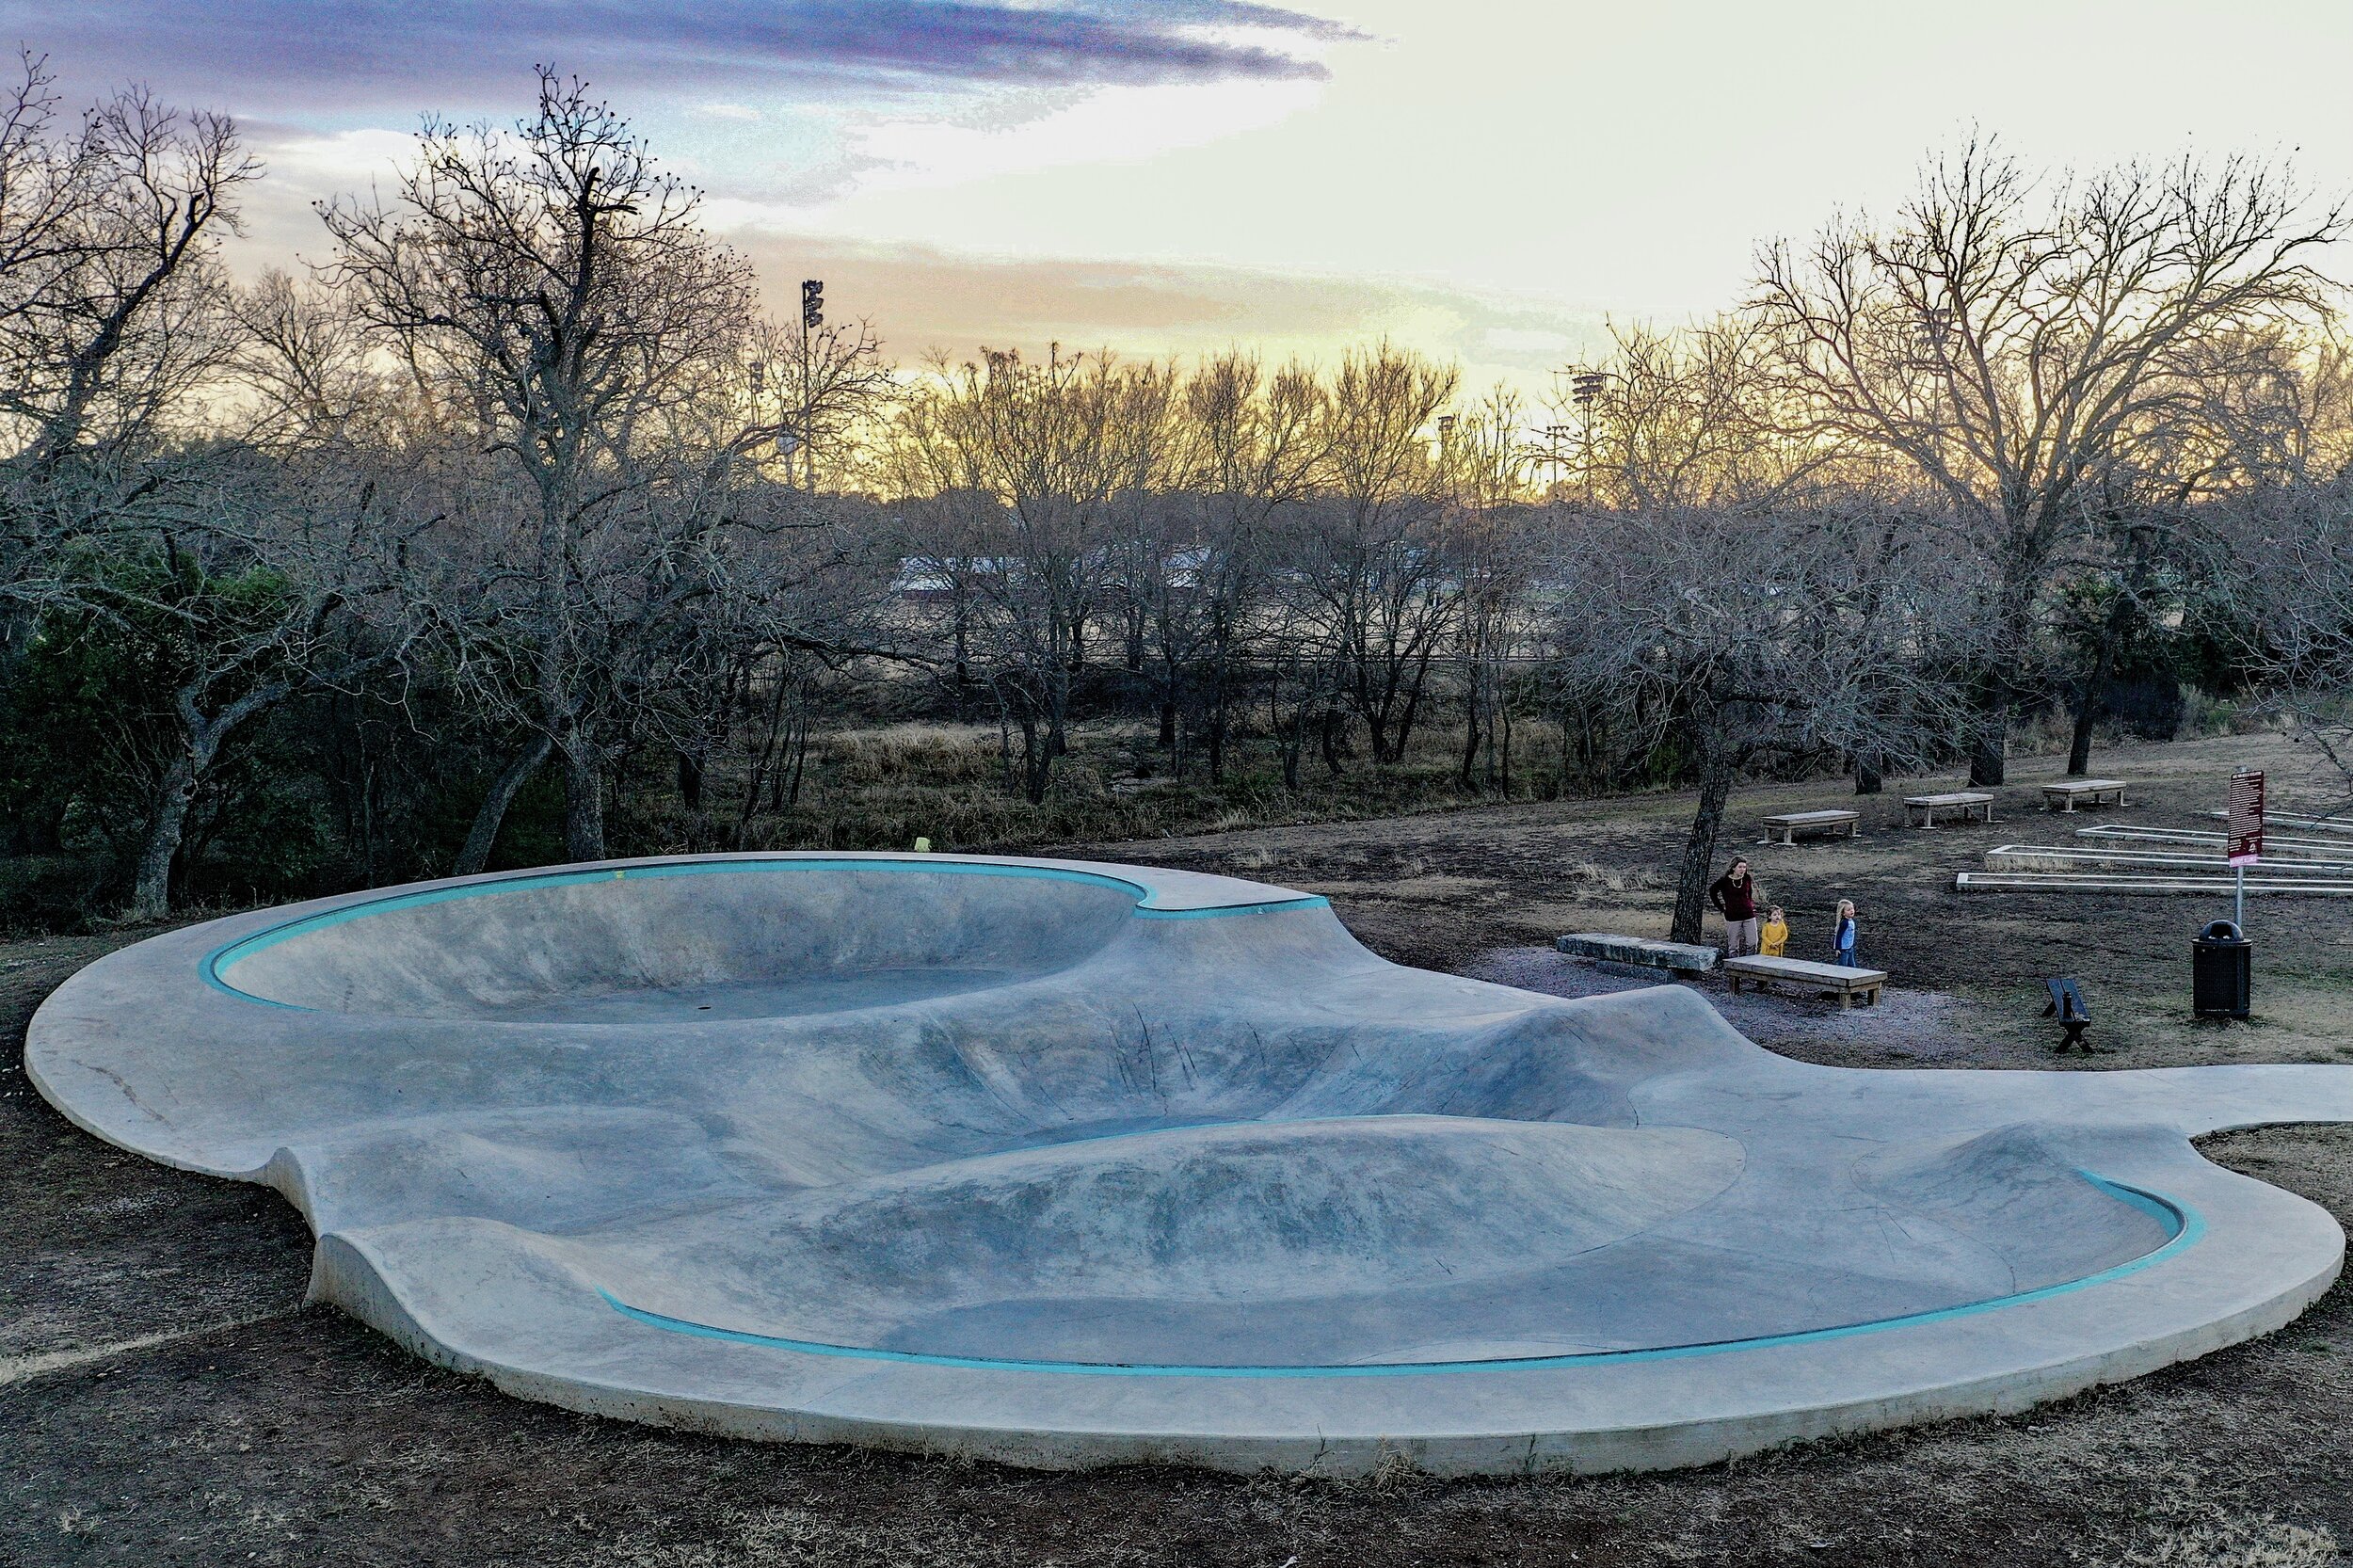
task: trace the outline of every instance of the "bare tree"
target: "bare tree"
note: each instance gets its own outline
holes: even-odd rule
[[[701,230],[698,193],[659,169],[629,124],[574,83],[541,71],[536,111],[510,133],[428,120],[391,199],[348,200],[320,208],[337,250],[325,273],[408,365],[425,396],[469,408],[480,440],[522,482],[527,499],[493,549],[467,565],[479,574],[466,664],[485,697],[506,706],[531,737],[518,762],[552,751],[566,765],[567,852],[584,859],[604,854],[602,779],[625,715],[624,685],[669,632],[668,616],[704,590],[735,467],[791,429],[751,408],[748,351],[757,295],[748,264]]]
[[[0,96],[0,594],[24,603],[54,598],[72,568],[66,547],[106,531],[132,532],[175,515],[216,452],[178,440],[200,424],[197,398],[228,345],[225,280],[215,254],[221,233],[234,230],[240,190],[261,173],[226,117],[169,108],[141,89],[123,90],[62,126],[51,77],[42,59],[26,54],[14,87]]]
[[[1872,508],[1852,505],[1775,513],[1704,509],[1585,517],[1562,541],[1550,572],[1554,600],[1547,641],[1560,679],[1576,701],[1614,716],[1641,747],[1676,746],[1697,777],[1698,798],[1678,875],[1672,939],[1696,942],[1725,805],[1743,769],[1767,759],[1811,760],[1863,747],[1897,760],[1919,760],[1952,722],[1939,663],[1953,657],[1967,584],[1951,581],[1945,552],[1904,548],[1914,532],[1879,528]]]
[[[1302,619],[1321,625],[1334,666],[1328,680],[1312,681],[1324,702],[1321,729],[1326,766],[1340,772],[1341,722],[1349,712],[1365,722],[1376,763],[1401,760],[1420,712],[1432,662],[1445,646],[1459,605],[1440,557],[1440,420],[1457,391],[1458,373],[1384,344],[1345,356],[1326,400],[1317,492],[1313,504],[1298,509],[1282,546],[1288,565],[1281,580]]]
[[[1457,639],[1465,734],[1458,777],[1466,792],[1481,787],[1481,758],[1485,786],[1510,791],[1513,728],[1510,676],[1528,629],[1527,603],[1538,562],[1530,527],[1522,410],[1515,395],[1498,389],[1455,426],[1442,448],[1443,488],[1449,508],[1444,554],[1460,600]]]
[[[753,336],[750,370],[755,405],[773,404],[772,422],[787,433],[777,441],[777,457],[799,485],[812,494],[819,489],[821,472],[840,479],[856,472],[858,440],[896,388],[895,376],[882,358],[880,339],[867,322],[809,324],[804,317],[781,323],[762,321]]]
[[[145,804],[127,913],[136,919],[160,918],[170,906],[174,874],[192,811],[234,735],[301,692],[353,682],[401,659],[411,632],[383,570],[391,537],[368,490],[306,494],[274,469],[250,460],[216,472],[217,514],[155,529],[135,541],[112,541],[73,551],[71,589],[43,620],[46,638],[93,640],[144,672],[162,711],[121,716],[120,733],[141,737],[137,754],[117,760],[140,779]]]
[[[907,394],[896,423],[893,470],[902,479],[938,486],[910,520],[946,528],[922,553],[974,600],[976,612],[956,621],[960,661],[982,672],[1005,722],[1022,736],[1023,790],[1032,803],[1043,801],[1055,760],[1065,752],[1074,677],[1084,664],[1086,630],[1114,577],[1109,527],[1118,499],[1135,483],[1139,436],[1131,425],[1160,401],[1139,397],[1139,376],[1104,354],[1064,356],[1056,347],[1043,363],[1028,363],[1012,351],[985,351],[981,360],[943,366]]]
[[[2289,718],[2298,740],[2313,753],[2323,784],[2345,804],[2353,804],[2353,474],[2339,474],[2297,483],[2250,487],[2207,508],[2201,520],[2205,552],[2202,606],[2208,631],[2237,651],[2261,694]]]
[[[2244,160],[2117,168],[2040,192],[2022,166],[1989,144],[1974,142],[1926,169],[1918,191],[1887,227],[1834,222],[1802,252],[1783,242],[1764,252],[1755,309],[1774,336],[1781,375],[1813,440],[1880,449],[1903,459],[1949,506],[1956,539],[1985,556],[1998,637],[1980,674],[1971,776],[1978,784],[1999,782],[2009,714],[2034,687],[2044,610],[2057,579],[2079,564],[2087,538],[2121,488],[2120,472],[2157,472],[2172,431],[2197,408],[2203,352],[2219,338],[2306,318],[2321,307],[2325,285],[2311,264],[2315,249],[2345,232],[2342,209],[2311,212],[2281,173]]]
[[[1257,648],[1257,620],[1277,520],[1305,498],[1325,458],[1326,394],[1310,369],[1294,361],[1270,374],[1256,358],[1231,351],[1200,364],[1184,387],[1185,487],[1177,502],[1193,512],[1189,617],[1161,633],[1166,658],[1206,663],[1204,701],[1209,770],[1213,783],[1224,778],[1229,728],[1245,662]]]
[[[1760,318],[1753,313],[1717,317],[1673,332],[1640,326],[1613,328],[1611,352],[1595,363],[1574,366],[1560,374],[1552,435],[1542,456],[1573,485],[1576,497],[1590,506],[1641,509],[1727,504],[1771,504],[1787,498],[1840,456],[1838,448],[1815,440],[1787,415],[1773,361],[1774,337]]]

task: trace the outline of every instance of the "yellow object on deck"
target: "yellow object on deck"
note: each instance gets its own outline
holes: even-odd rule
[[[919,837],[914,840],[913,853],[930,853],[932,848],[931,840],[927,837]]]

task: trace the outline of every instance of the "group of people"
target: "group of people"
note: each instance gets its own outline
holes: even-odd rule
[[[1725,872],[1708,887],[1708,901],[1724,920],[1726,956],[1785,956],[1790,932],[1783,908],[1765,904],[1745,857],[1735,857]],[[1830,961],[1842,967],[1858,968],[1856,904],[1849,898],[1838,902]]]

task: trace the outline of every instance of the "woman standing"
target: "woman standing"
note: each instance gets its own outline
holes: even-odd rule
[[[1725,952],[1728,958],[1756,954],[1759,948],[1759,920],[1758,892],[1745,857],[1735,857],[1724,874],[1708,888],[1708,900],[1723,918],[1726,932]]]

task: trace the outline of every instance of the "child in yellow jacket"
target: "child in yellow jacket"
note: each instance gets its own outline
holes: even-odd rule
[[[1789,931],[1783,909],[1777,905],[1769,908],[1759,934],[1760,955],[1769,957],[1780,957],[1785,955]]]

